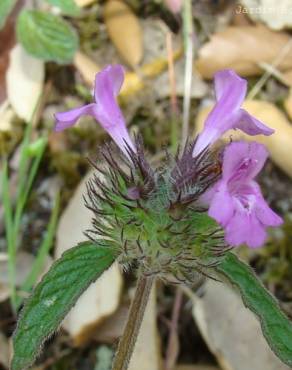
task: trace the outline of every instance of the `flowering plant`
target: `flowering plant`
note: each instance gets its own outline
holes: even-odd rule
[[[239,260],[230,249],[244,243],[253,249],[262,246],[266,239],[266,227],[281,225],[282,220],[267,204],[255,179],[265,163],[268,154],[264,146],[255,142],[248,143],[243,141],[220,144],[220,136],[231,128],[241,130],[250,135],[271,135],[273,131],[241,108],[247,89],[246,82],[230,70],[219,71],[215,76],[215,90],[217,102],[206,121],[204,129],[195,140],[188,142],[173,158],[169,153],[164,164],[154,168],[146,158],[141,136],[130,137],[121,111],[117,103],[117,96],[124,80],[124,71],[120,65],[109,66],[95,76],[94,103],[65,112],[56,114],[56,130],[61,131],[75,124],[82,115],[92,115],[114,140],[115,144],[108,144],[101,149],[102,162],[94,165],[96,173],[88,183],[85,204],[92,211],[94,216],[91,228],[85,232],[88,240],[69,250],[53,265],[24,306],[14,338],[14,358],[12,364],[12,370],[20,370],[30,365],[43,342],[57,327],[85,289],[116,261],[126,268],[136,268],[138,277],[137,289],[130,311],[128,321],[113,364],[114,370],[127,368],[137,337],[146,304],[154,279],[159,278],[171,283],[191,285],[199,274],[233,285],[237,288],[246,306],[252,310],[260,320],[264,334],[270,346],[283,362],[292,365],[292,325],[280,310],[276,301],[259,282],[249,267]]]

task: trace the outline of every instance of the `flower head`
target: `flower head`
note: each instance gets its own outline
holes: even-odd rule
[[[208,146],[214,143],[223,134],[230,129],[239,129],[249,135],[257,135],[261,134],[266,135],[271,135],[274,131],[252,116],[248,112],[241,108],[241,106],[245,98],[247,89],[247,81],[241,78],[232,70],[223,70],[215,73],[215,93],[217,102],[207,118],[204,126],[204,130],[200,133],[194,149],[193,156],[198,154]]]
[[[206,201],[210,204],[209,211],[209,215],[225,228],[225,238],[228,243],[233,246],[237,246],[243,243],[255,248],[262,246],[266,238],[266,227],[271,226],[279,226],[283,220],[270,209],[263,197],[259,186],[254,179],[256,175],[260,172],[267,158],[268,154],[264,146],[255,142],[249,143],[241,141],[232,143],[226,147],[223,157],[222,177],[208,193],[204,197]]]
[[[55,131],[61,131],[74,125],[81,116],[89,115],[95,118],[108,133],[124,153],[128,156],[128,149],[135,151],[136,149],[128,133],[123,115],[117,103],[116,99],[124,80],[124,71],[122,65],[110,65],[97,74],[96,73],[94,93],[94,98],[95,102],[66,112],[57,113],[55,116],[56,120]]]

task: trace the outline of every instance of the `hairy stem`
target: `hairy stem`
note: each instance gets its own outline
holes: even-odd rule
[[[149,297],[152,285],[153,285],[154,277],[148,277],[140,276],[138,280],[135,295],[131,305],[126,325],[122,336],[120,340],[117,352],[112,365],[112,370],[127,370],[135,345],[142,322]]]

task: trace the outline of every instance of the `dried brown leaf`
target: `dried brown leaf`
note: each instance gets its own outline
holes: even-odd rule
[[[31,120],[42,91],[45,77],[45,65],[43,61],[32,56],[27,53],[19,43],[10,51],[10,61],[6,76],[7,91],[8,99],[18,116],[28,122]]]
[[[114,314],[108,318],[107,318],[102,322],[94,336],[94,339],[98,341],[98,342],[112,344],[114,343],[122,336],[124,327],[126,322],[129,310],[129,304],[125,303],[120,306]]]
[[[290,92],[287,98],[285,99],[284,104],[285,109],[287,113],[291,120],[292,118],[292,89],[290,89]]]
[[[288,86],[291,87],[292,87],[292,69],[290,70],[289,68],[289,70],[283,73],[282,74],[283,83]]]
[[[222,31],[215,34],[211,37],[210,41],[203,45],[199,52],[198,60],[196,62],[196,67],[203,77],[211,79],[216,71],[226,68],[232,68],[238,73],[243,76],[249,76],[261,74],[263,70],[259,67],[259,63],[272,64],[279,56],[287,45],[291,38],[289,34],[282,32],[278,32],[272,31],[261,25],[255,26],[243,26],[239,27],[231,26]],[[292,45],[290,48],[277,66],[280,71],[284,71],[292,68]]]
[[[264,338],[259,323],[251,311],[248,310],[242,303],[240,296],[229,287],[214,281],[208,280],[205,285],[204,294],[201,298],[194,296],[193,315],[200,331],[206,342],[210,350],[215,356],[222,370],[288,370],[289,368],[279,360],[269,347]]]
[[[76,68],[80,73],[86,83],[92,85],[95,78],[96,73],[100,72],[100,68],[96,63],[96,62],[86,55],[80,51],[77,51],[77,52],[74,57],[74,64]]]
[[[107,30],[110,38],[124,60],[130,67],[134,68],[141,62],[143,55],[143,41],[142,30],[138,19],[129,6],[122,1],[118,0],[108,0],[104,7],[104,18]]]
[[[96,0],[74,0],[77,6],[81,7],[80,8],[88,6],[98,1]]]

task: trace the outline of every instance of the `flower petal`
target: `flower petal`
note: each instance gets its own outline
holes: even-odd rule
[[[257,183],[254,183],[254,186],[257,190],[257,201],[255,207],[255,213],[257,217],[262,224],[266,226],[279,226],[283,223],[283,219],[274,212],[269,206],[263,197],[259,186]]]
[[[128,133],[123,115],[118,105],[116,98],[124,80],[124,71],[122,66],[117,65],[107,67],[96,75],[95,84],[95,95],[96,105],[94,111],[95,118],[99,121],[101,125],[109,134],[124,153],[128,156],[128,147],[132,149],[135,153],[136,149]]]
[[[216,186],[217,190],[214,195],[210,203],[210,207],[208,213],[208,215],[216,220],[220,225],[225,226],[229,222],[232,217],[234,213],[234,205],[233,200],[226,187],[225,183],[219,181]]]
[[[225,148],[223,156],[222,176],[225,181],[234,181],[232,183],[247,182],[254,178],[262,169],[268,156],[268,153],[264,145],[254,142],[250,142],[240,141],[238,142],[234,142],[230,144]]]
[[[247,88],[247,81],[241,78],[232,70],[223,70],[215,74],[215,93],[217,102],[212,110],[206,119],[203,131],[200,133],[194,149],[193,156],[199,154],[203,149],[212,144],[222,135],[228,130],[234,127],[236,114],[244,100]]]
[[[226,69],[227,70],[222,70],[216,73],[214,77],[215,90],[216,100],[218,101],[222,99],[227,99],[228,103],[224,103],[232,110],[235,110],[239,108],[243,102],[246,94],[247,88],[247,80],[243,79],[238,75],[237,75],[235,71]]]
[[[245,243],[251,248],[255,248],[259,247],[263,245],[266,239],[267,234],[262,224],[261,224],[253,213],[242,212],[238,210],[232,218],[225,229],[225,238],[227,242],[232,246],[238,246]]]
[[[236,123],[235,123],[234,127],[235,129],[239,129],[246,133],[247,134],[253,136],[262,134],[267,136],[272,135],[275,131],[267,126],[244,110],[245,109],[239,109],[238,113],[236,118],[234,118]]]
[[[215,93],[217,102],[205,121],[204,129],[199,135],[193,152],[193,156],[197,155],[208,146],[213,144],[218,139],[227,131],[231,129],[239,129],[250,135],[256,135],[260,134],[267,135],[271,135],[274,131],[252,116],[250,114],[240,107],[244,100],[247,89],[247,81],[241,78],[232,70],[225,70],[215,73]]]
[[[55,127],[55,131],[59,132],[65,129],[74,125],[81,116],[86,115],[94,116],[94,108],[95,104],[91,104],[81,107],[77,108],[64,112],[56,113],[55,116],[56,122]]]
[[[101,96],[103,96],[104,89],[108,89],[111,90],[114,96],[117,97],[124,81],[124,68],[120,65],[109,65],[101,71],[97,73],[95,79],[95,83],[94,96],[96,101],[100,99]]]

